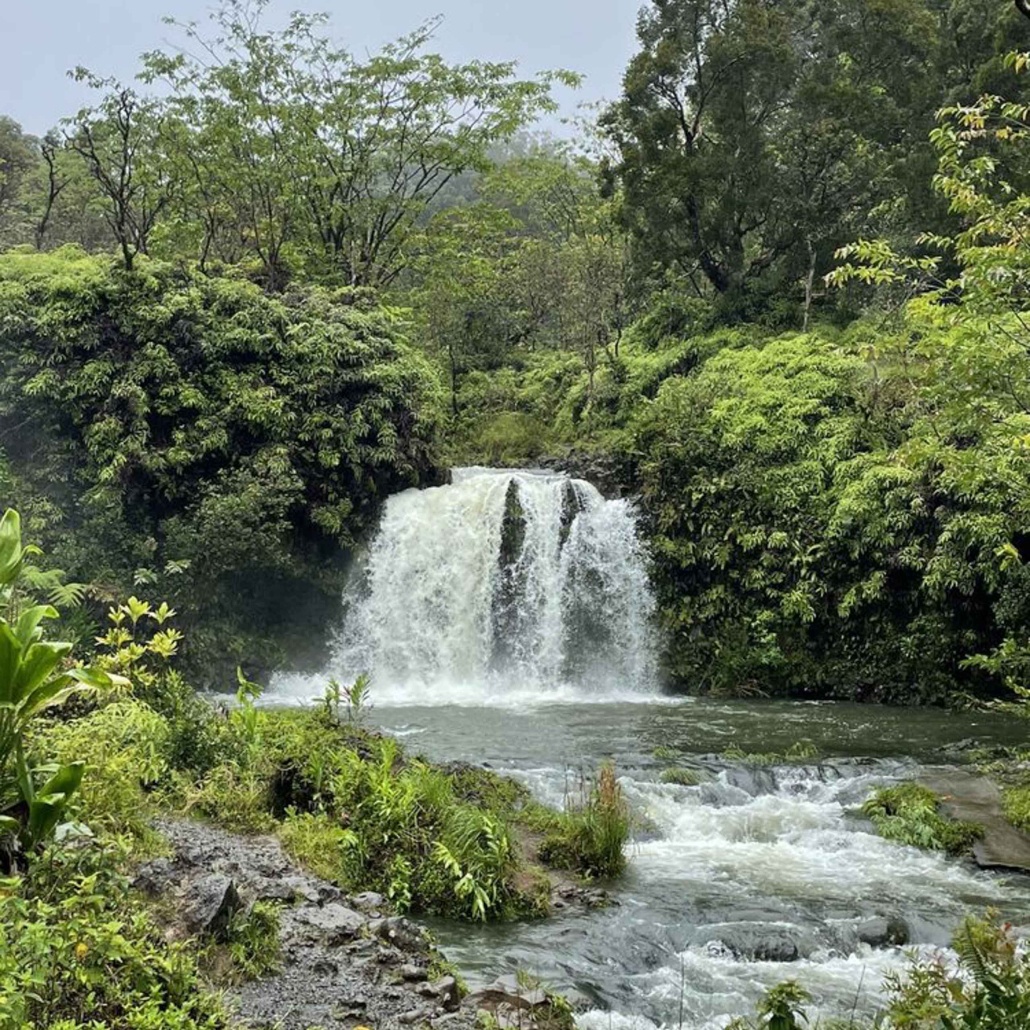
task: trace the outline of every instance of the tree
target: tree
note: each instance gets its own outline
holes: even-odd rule
[[[674,269],[702,294],[713,292],[730,314],[749,314],[747,297],[767,282],[766,293],[778,289],[782,277],[806,282],[806,310],[810,306],[817,268],[827,269],[835,240],[847,239],[847,228],[891,195],[892,161],[925,138],[930,109],[922,93],[932,59],[935,25],[922,0],[886,5],[873,1],[782,4],[764,0],[654,0],[637,22],[641,49],[626,70],[623,97],[605,113],[602,123],[620,154],[612,172],[624,188],[623,217],[634,238],[638,276]]]
[[[145,56],[145,79],[170,81],[174,91],[167,110],[178,128],[172,135],[183,177],[193,183],[184,218],[201,211],[205,232],[202,255],[228,224],[257,253],[272,289],[282,287],[289,253],[316,275],[352,286],[382,287],[392,283],[408,263],[410,237],[431,204],[452,179],[467,169],[484,169],[489,146],[508,137],[542,111],[552,109],[551,81],[574,82],[569,74],[544,75],[535,80],[516,80],[514,63],[471,62],[454,66],[428,51],[437,22],[430,22],[362,62],[323,35],[324,17],[295,14],[282,32],[263,30],[259,20],[268,0],[227,0],[215,15],[218,38],[206,39],[195,25],[180,25],[198,56],[155,52]]]
[[[98,107],[80,111],[72,123],[67,136],[69,147],[81,157],[90,176],[94,180],[105,203],[104,217],[120,250],[125,268],[131,271],[136,255],[147,252],[151,235],[170,198],[174,186],[160,160],[156,102],[111,79],[100,79],[81,67],[75,74],[94,88],[108,90]]]
[[[0,116],[0,247],[18,241],[23,228],[24,214],[22,203],[22,194],[25,181],[38,163],[39,158],[35,141],[21,132],[20,126],[9,117]]]

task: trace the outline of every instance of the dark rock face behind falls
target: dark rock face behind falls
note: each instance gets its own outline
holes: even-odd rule
[[[157,825],[169,843],[173,855],[146,863],[138,871],[134,885],[143,893],[162,900],[173,916],[172,933],[223,936],[232,915],[260,901],[281,902],[279,971],[240,986],[231,997],[244,1027],[284,1030],[343,1030],[363,1025],[385,1030],[413,1026],[469,1030],[476,1025],[478,1009],[485,1008],[503,1025],[513,1025],[511,1013],[522,1030],[532,1030],[552,1010],[545,992],[525,989],[502,978],[487,991],[462,999],[456,977],[440,972],[440,958],[425,931],[414,922],[390,914],[382,896],[369,892],[352,895],[294,866],[277,839],[270,836],[239,836],[208,825],[184,820],[163,820]]]

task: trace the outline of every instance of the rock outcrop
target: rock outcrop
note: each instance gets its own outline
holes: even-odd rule
[[[208,825],[182,820],[164,820],[157,825],[169,842],[172,855],[144,864],[134,878],[137,889],[162,901],[161,910],[171,913],[170,934],[223,936],[230,916],[260,901],[281,902],[280,937],[281,960],[277,973],[236,987],[231,998],[245,1027],[305,1030],[316,1025],[324,1030],[348,1030],[359,1025],[391,1030],[412,1026],[445,1027],[449,1030],[472,1030],[480,1003],[474,998],[462,999],[458,980],[449,973],[424,930],[413,921],[391,914],[383,897],[370,891],[349,896],[333,885],[303,871],[291,861],[276,838],[269,836],[239,836]],[[536,1026],[531,1012],[523,1012],[520,1026],[527,1030]],[[545,1008],[550,1026],[551,1006]]]

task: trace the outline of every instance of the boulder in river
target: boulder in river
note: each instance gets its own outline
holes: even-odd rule
[[[910,931],[908,925],[904,920],[897,917],[878,917],[863,921],[856,927],[856,935],[859,941],[875,948],[881,948],[906,945],[910,939]]]
[[[810,956],[819,946],[813,935],[801,928],[791,924],[735,922],[702,926],[693,934],[693,943],[698,946],[720,944],[736,958],[756,961],[791,962]]]

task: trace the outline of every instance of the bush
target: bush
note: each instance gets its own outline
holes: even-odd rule
[[[904,1030],[921,1030],[925,1027],[941,1027],[950,1030],[1015,1030],[1030,1025],[1030,961],[1020,949],[1009,924],[999,924],[991,914],[987,920],[967,918],[953,942],[961,963],[961,971],[953,970],[941,960],[916,964],[904,974],[890,974],[885,982],[891,999],[888,1014],[889,1026]]]
[[[115,871],[120,857],[96,848],[69,854],[51,853],[22,879],[0,881],[0,1025],[17,1030],[91,1026],[123,1030],[223,1030],[231,1025],[217,998],[205,991],[198,969],[198,952],[190,942],[169,943],[140,903],[134,900],[127,880]]]
[[[64,568],[83,578],[129,590],[135,582],[159,583],[161,591],[191,615],[189,667],[199,685],[214,684],[244,656],[256,664],[272,664],[280,654],[272,642],[285,631],[300,637],[319,616],[335,611],[343,572],[338,558],[374,515],[383,496],[433,475],[438,384],[428,365],[400,339],[395,318],[387,309],[352,304],[346,295],[314,286],[272,298],[240,280],[204,276],[155,262],[142,262],[134,274],[112,268],[106,259],[67,254],[0,255],[0,418],[8,479],[33,531]]]
[[[626,868],[625,846],[629,836],[630,822],[629,812],[612,765],[607,764],[601,767],[595,784],[584,802],[569,807],[563,817],[549,830],[540,846],[540,856],[547,864],[576,870],[589,877],[606,878],[618,875]]]
[[[149,820],[155,811],[149,792],[167,777],[168,722],[148,706],[132,698],[111,703],[81,718],[51,724],[34,743],[33,750],[41,755],[50,755],[62,762],[80,761],[85,763],[85,773],[74,809],[94,832],[113,835],[128,834],[144,845],[154,842]]]
[[[870,818],[878,832],[886,838],[904,844],[957,854],[968,851],[983,834],[983,829],[976,824],[948,818],[938,812],[940,800],[934,792],[916,783],[904,783],[880,789],[862,805],[862,812]]]

